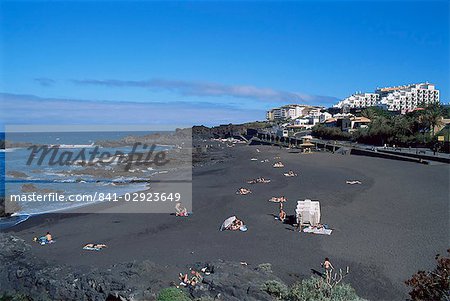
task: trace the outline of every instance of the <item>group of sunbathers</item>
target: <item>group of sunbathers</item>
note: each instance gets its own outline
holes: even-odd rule
[[[273,164],[274,169],[275,168],[283,168],[284,166],[284,164],[280,161],[279,161]]]
[[[203,280],[203,276],[197,271],[191,269],[191,278],[189,278],[189,276],[186,272],[186,274],[179,273],[179,280],[181,281],[180,284],[182,286],[190,286],[194,287],[200,282]]]
[[[284,173],[284,176],[289,177],[294,177],[298,175],[294,172],[295,171],[290,170],[286,173]]]
[[[251,193],[251,190],[243,187],[239,188],[236,192],[236,194],[242,195],[246,195]]]
[[[36,237],[33,238],[33,241],[37,242],[42,245],[49,244],[54,242],[53,238],[50,232],[47,232],[46,235],[43,236],[38,238]],[[100,250],[107,247],[105,244],[87,243],[89,244],[84,245],[83,249],[86,250]]]
[[[200,273],[204,273],[205,275],[209,275],[213,273],[214,273],[214,266],[210,265],[211,264],[206,264],[205,268],[200,269],[200,272],[195,270],[191,268],[190,271],[191,277],[190,279],[188,273],[182,274],[184,273],[179,273],[180,286],[187,286],[194,287],[200,282],[203,280],[203,275]]]
[[[247,181],[248,184],[264,183],[270,183],[271,180],[269,179],[267,179],[263,177],[258,177],[258,178]]]

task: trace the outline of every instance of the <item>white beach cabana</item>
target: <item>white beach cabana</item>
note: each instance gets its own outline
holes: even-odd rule
[[[315,226],[319,224],[320,222],[320,205],[319,201],[314,201],[307,199],[303,200],[305,201],[298,201],[297,203],[296,212],[296,216],[297,222],[300,226],[305,225],[310,225]]]

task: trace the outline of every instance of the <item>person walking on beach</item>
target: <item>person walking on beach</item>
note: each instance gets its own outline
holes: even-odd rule
[[[321,262],[322,267],[324,271],[324,275],[328,277],[329,276],[331,272],[334,268],[330,261],[328,257],[327,256],[322,264]]]

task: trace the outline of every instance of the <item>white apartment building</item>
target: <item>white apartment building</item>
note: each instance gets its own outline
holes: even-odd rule
[[[326,120],[333,117],[333,115],[327,112],[324,112],[320,114],[319,117],[319,121],[320,123],[324,123],[325,121]]]
[[[376,92],[381,96],[380,105],[385,107],[391,111],[399,111],[403,114],[412,111],[422,104],[440,103],[439,90],[436,89],[434,84],[426,83],[420,83],[418,84],[414,84],[396,87],[377,88]]]
[[[356,93],[341,101],[336,105],[333,107],[344,108],[344,107],[351,108],[363,108],[368,107],[375,106],[379,103],[380,95],[376,93]]]
[[[342,108],[362,108],[374,106],[382,107],[390,111],[399,111],[403,114],[416,109],[420,104],[440,103],[439,93],[434,84],[427,83],[422,83],[398,86],[379,88],[376,89],[375,93],[357,93],[350,96],[341,101],[333,107]]]
[[[267,120],[271,121],[275,120],[286,119],[296,119],[303,116],[307,114],[309,108],[311,108],[310,106],[293,104],[291,105],[286,105],[279,108],[275,108],[268,111],[267,110],[266,116]]]

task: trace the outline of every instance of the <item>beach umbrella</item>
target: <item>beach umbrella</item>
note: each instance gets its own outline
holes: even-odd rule
[[[220,231],[222,231],[230,227],[231,224],[236,220],[236,216],[232,216],[228,218],[222,223],[222,224],[220,228]]]

